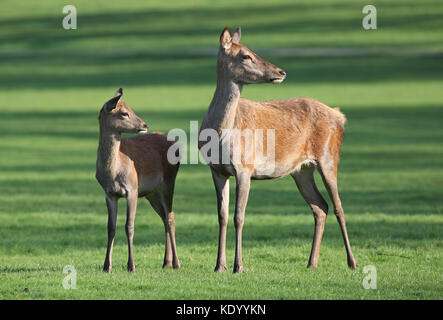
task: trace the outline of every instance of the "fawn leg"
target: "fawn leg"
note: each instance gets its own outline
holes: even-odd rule
[[[161,218],[164,224],[165,232],[165,252],[164,259],[163,268],[168,267],[172,267],[176,269],[180,268],[180,263],[177,254],[175,236],[175,217],[174,212],[170,209],[172,202],[170,201],[165,201],[164,196],[160,193],[156,193],[149,196],[148,199],[154,209]]]
[[[118,198],[111,196],[106,195],[106,201],[108,212],[108,225],[107,229],[108,233],[108,238],[106,255],[103,270],[105,272],[112,272],[112,256],[113,246],[116,228],[117,213],[118,205]]]
[[[172,265],[174,269],[178,269],[180,268],[180,264],[177,253],[175,235],[175,215],[173,211],[168,209],[167,214],[168,227],[169,231],[170,243],[172,254]]]
[[[127,199],[127,218],[125,228],[127,238],[128,242],[128,261],[127,268],[129,272],[135,272],[135,265],[133,255],[133,247],[134,227],[135,215],[136,217],[137,201],[138,197],[136,192],[128,194]]]

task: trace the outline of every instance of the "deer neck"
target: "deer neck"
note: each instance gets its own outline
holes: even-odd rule
[[[100,172],[109,176],[115,176],[119,167],[119,159],[120,161],[119,153],[121,141],[121,134],[117,132],[111,132],[101,129],[100,130],[99,143],[97,155],[97,168]]]
[[[205,120],[205,127],[212,128],[219,132],[223,129],[229,129],[233,128],[238,105],[242,89],[242,84],[235,83],[228,75],[227,77],[226,72],[219,67],[218,72],[217,86]]]

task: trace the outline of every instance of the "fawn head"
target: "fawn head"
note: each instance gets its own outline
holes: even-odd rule
[[[277,84],[282,82],[286,76],[286,72],[260,57],[245,46],[239,43],[241,36],[241,30],[239,26],[233,35],[227,26],[222,32],[220,39],[220,46],[218,58],[218,67],[219,71],[223,72],[234,81],[242,84],[265,83],[272,83]]]
[[[146,133],[149,127],[143,120],[139,118],[127,104],[120,99],[122,99],[123,91],[121,87],[111,99],[104,104],[100,112],[99,116],[100,128],[109,131],[115,131],[121,133]]]

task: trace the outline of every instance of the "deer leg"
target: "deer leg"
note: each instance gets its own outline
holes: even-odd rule
[[[215,171],[211,170],[217,196],[218,221],[219,223],[219,240],[217,260],[216,266],[214,272],[222,272],[227,269],[226,262],[226,237],[228,220],[229,212],[229,179],[223,176],[219,176]]]
[[[332,167],[325,165],[320,167],[320,172],[329,195],[333,203],[335,215],[340,226],[347,254],[347,263],[350,268],[355,269],[357,265],[354,257],[351,250],[349,238],[347,233],[346,224],[344,213],[338,191],[337,182],[337,173],[336,166]]]
[[[127,270],[130,272],[135,272],[135,265],[133,255],[133,247],[134,227],[134,223],[136,214],[137,204],[137,192],[134,192],[134,194],[128,194],[127,199],[127,218],[125,228],[127,238],[128,242],[128,259]]]
[[[317,268],[318,264],[320,248],[327,216],[328,206],[326,202],[316,187],[313,174],[314,170],[313,166],[308,167],[304,167],[299,171],[293,173],[292,175],[302,196],[311,208],[314,215],[315,224],[314,235],[308,266],[310,268]]]
[[[170,207],[170,202],[166,203],[162,194],[157,193],[147,198],[152,206],[157,213],[161,218],[164,224],[165,232],[165,252],[164,259],[163,268],[168,267],[172,267],[176,269],[180,268],[180,263],[177,254],[175,236],[175,216],[173,212]]]
[[[113,246],[116,228],[116,224],[118,204],[118,198],[106,195],[106,201],[108,212],[108,238],[106,255],[103,270],[105,272],[112,272],[112,256]]]
[[[243,273],[242,252],[242,233],[244,221],[245,210],[249,194],[250,184],[250,173],[241,173],[236,176],[237,181],[236,192],[236,205],[234,219],[236,234],[236,243],[235,254],[234,269],[234,273]]]

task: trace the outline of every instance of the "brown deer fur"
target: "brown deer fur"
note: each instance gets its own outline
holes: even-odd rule
[[[281,83],[286,76],[285,72],[258,56],[239,42],[241,35],[239,28],[233,36],[227,27],[221,33],[217,67],[217,87],[212,101],[200,129],[215,129],[223,139],[222,131],[226,129],[275,129],[275,156],[274,171],[264,175],[257,172],[270,164],[257,161],[247,162],[243,155],[239,163],[219,164],[210,163],[211,170],[217,194],[219,221],[219,244],[217,264],[214,271],[222,271],[226,269],[226,259],[225,248],[229,201],[229,176],[235,176],[237,189],[234,221],[236,230],[236,249],[234,267],[234,272],[243,272],[241,244],[245,209],[248,197],[251,179],[269,179],[292,175],[302,195],[313,211],[315,223],[314,238],[308,267],[316,268],[318,264],[319,251],[328,209],[327,204],[319,192],[314,181],[313,174],[315,167],[319,170],[334,206],[334,211],[340,225],[346,248],[349,267],[356,268],[356,263],[352,254],[346,229],[344,214],[337,189],[337,171],[340,150],[346,118],[338,109],[333,109],[318,101],[308,98],[294,98],[285,100],[257,101],[248,100],[240,97],[243,85],[258,83]],[[257,160],[257,156],[254,152],[252,160]],[[241,140],[243,149],[247,142]],[[262,144],[266,145],[266,133]],[[229,144],[233,147],[234,138]],[[252,144],[259,143],[253,139]]]
[[[138,117],[127,104],[121,101],[123,92],[120,88],[113,98],[107,101],[99,113],[100,133],[96,167],[96,177],[105,192],[108,211],[108,245],[103,270],[109,272],[112,268],[112,252],[116,226],[118,199],[123,197],[127,198],[127,217],[125,229],[128,240],[128,271],[135,272],[135,266],[133,256],[133,247],[134,225],[138,197],[146,197],[156,212],[163,220],[166,236],[165,254],[163,267],[170,267],[179,268],[180,266],[176,251],[175,236],[175,220],[172,205],[174,186],[179,164],[171,165],[167,159],[167,150],[174,143],[167,140],[165,135],[157,133],[136,136],[129,138],[122,138],[120,133],[146,133],[148,128],[145,122]]]

